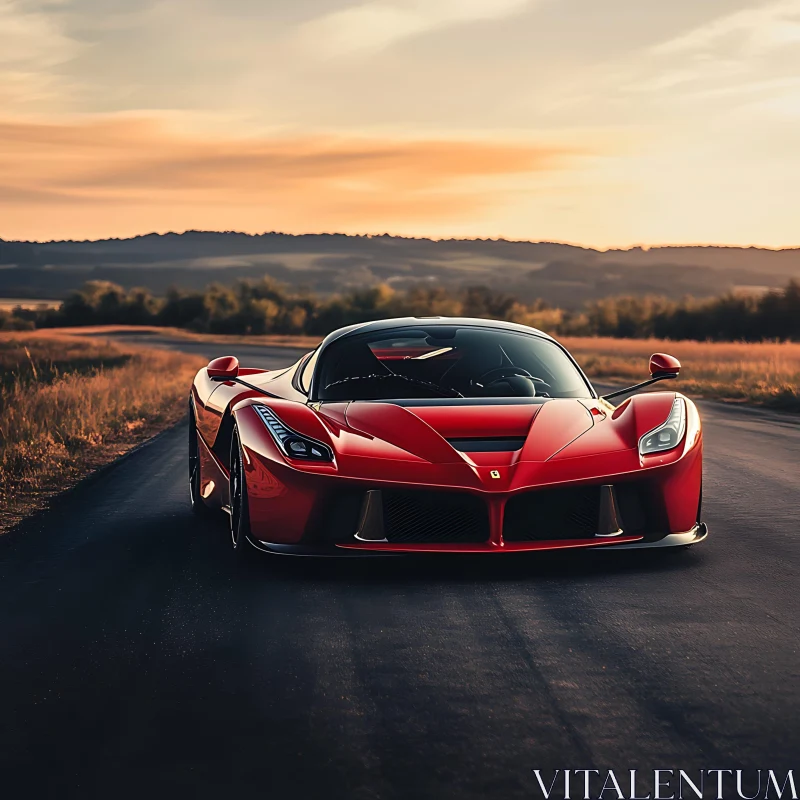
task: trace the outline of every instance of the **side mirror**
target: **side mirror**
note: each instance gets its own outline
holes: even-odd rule
[[[212,379],[228,379],[237,377],[239,370],[239,362],[237,358],[233,356],[224,356],[210,361],[207,367],[208,376]]]
[[[667,354],[657,353],[651,356],[649,364],[649,370],[652,377],[648,380],[624,389],[617,390],[609,394],[604,395],[602,399],[607,400],[627,394],[630,394],[664,379],[672,379],[677,378],[681,368],[680,362],[675,358]]]
[[[657,353],[650,356],[649,367],[649,371],[652,378],[660,378],[677,377],[681,368],[680,362],[674,357],[670,355],[661,353]]]

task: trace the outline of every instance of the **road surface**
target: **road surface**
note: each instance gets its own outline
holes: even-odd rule
[[[706,438],[705,515],[712,535],[690,551],[485,557],[318,560],[260,556],[244,569],[236,565],[222,521],[197,521],[188,508],[185,424],[171,430],[0,541],[0,783],[4,797],[424,798],[541,797],[532,769],[797,769],[800,750],[800,597],[798,593],[800,432],[794,417],[702,402]],[[281,348],[161,342],[213,357],[234,350],[244,363],[272,368],[293,361],[297,353]]]

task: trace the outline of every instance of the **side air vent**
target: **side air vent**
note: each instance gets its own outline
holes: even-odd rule
[[[525,437],[508,437],[506,438],[452,438],[447,440],[453,448],[461,452],[511,452],[521,450],[525,442]]]

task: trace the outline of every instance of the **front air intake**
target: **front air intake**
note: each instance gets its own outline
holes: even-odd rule
[[[416,542],[445,543],[475,543],[489,541],[489,522],[487,506],[481,498],[465,492],[451,492],[408,490],[382,490],[382,514],[385,537],[389,542],[408,543]]]
[[[598,530],[598,523],[601,507],[600,486],[588,486],[530,491],[513,497],[506,504],[504,517],[503,538],[508,542],[559,540],[594,538]]]

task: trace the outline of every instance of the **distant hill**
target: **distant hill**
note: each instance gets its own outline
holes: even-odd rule
[[[526,302],[538,297],[561,307],[576,308],[589,299],[622,294],[656,294],[679,298],[685,295],[712,296],[740,287],[757,290],[785,285],[790,278],[800,278],[800,249],[777,250],[710,246],[675,246],[603,251],[557,243],[497,240],[437,240],[382,236],[354,236],[339,234],[292,235],[277,233],[255,234],[189,231],[181,234],[150,234],[127,239],[88,241],[18,242],[0,240],[0,297],[62,297],[88,280],[110,280],[127,288],[142,286],[162,295],[171,284],[186,289],[200,289],[213,282],[230,283],[239,279],[255,279],[268,275],[293,286],[303,286],[323,295],[382,282],[401,288],[416,284],[438,283],[449,286],[484,284],[513,293]]]

